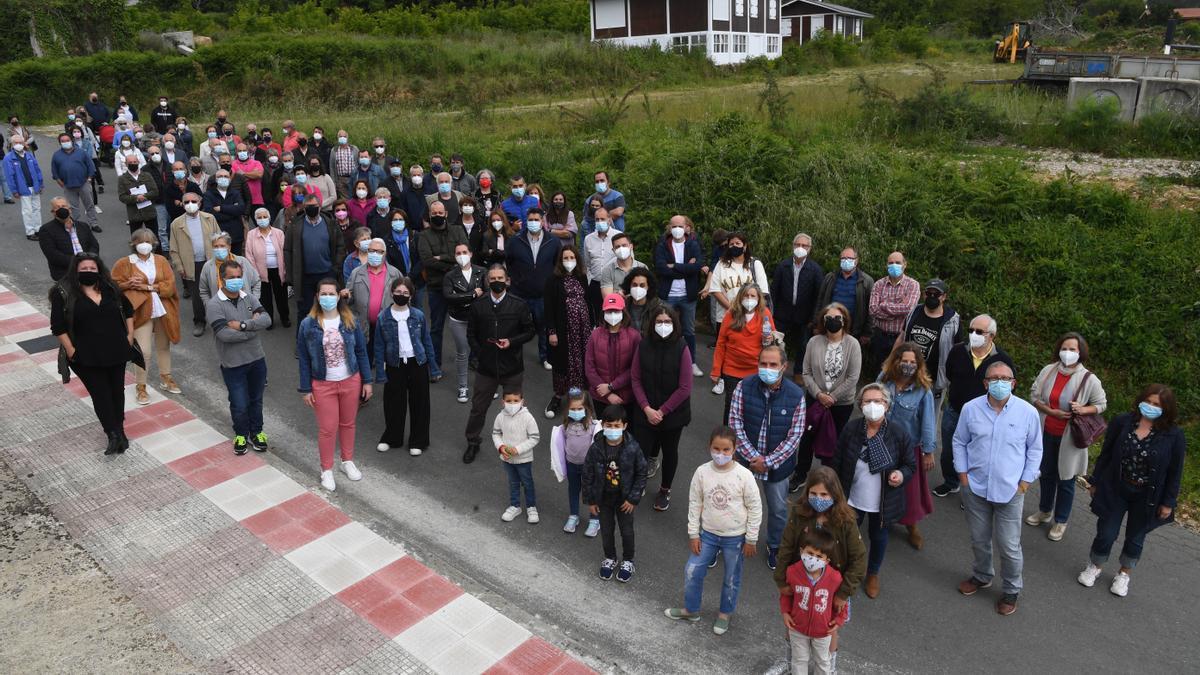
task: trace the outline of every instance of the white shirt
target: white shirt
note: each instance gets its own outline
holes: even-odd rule
[[[872,474],[867,463],[861,458],[857,461],[848,499],[849,506],[864,512],[877,514],[880,510],[882,487],[882,477],[878,474]],[[865,446],[862,452],[866,452]]]
[[[469,266],[465,268],[460,268],[460,272],[466,281],[468,286],[470,286],[473,272],[473,268]]]
[[[536,266],[537,257],[544,236],[540,233],[536,236],[530,234],[528,237],[528,241],[531,247],[533,258]]]
[[[139,255],[134,254],[132,258],[135,265],[146,277],[147,283],[153,285],[156,278],[156,265],[154,255],[151,255],[148,260],[142,260]],[[158,293],[151,291],[152,310],[151,317],[153,319],[158,318],[166,314],[165,308],[162,303]]]
[[[407,320],[411,314],[409,308],[399,309],[393,304],[390,309],[392,316],[398,323],[398,346],[399,358],[404,359],[415,357],[415,353],[407,324]]]
[[[674,298],[682,298],[686,297],[686,279],[682,278],[672,280],[669,293],[669,297]],[[686,263],[685,254],[685,245],[686,241],[677,243],[672,239],[672,245],[675,262],[677,264]]]
[[[265,246],[266,264],[267,269],[278,269],[278,255],[271,239],[269,236],[264,237]]]
[[[326,374],[325,380],[332,382],[345,380],[350,377],[347,361],[349,356],[346,352],[344,341],[339,330],[342,324],[341,317],[330,319],[322,319],[323,333],[323,345],[325,352]]]

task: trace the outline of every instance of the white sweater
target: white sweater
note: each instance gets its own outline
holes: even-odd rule
[[[513,446],[518,450],[518,454],[512,457],[502,458],[506,462],[514,464],[533,462],[533,450],[540,440],[540,433],[535,418],[526,407],[522,407],[516,414],[510,414],[504,410],[497,414],[493,425],[492,436],[497,451],[503,445]]]
[[[748,543],[756,543],[762,518],[762,505],[757,484],[750,470],[740,464],[732,463],[724,469],[718,469],[710,460],[697,468],[690,482],[688,516],[688,538],[698,538],[701,529],[717,536],[730,537],[745,535]]]

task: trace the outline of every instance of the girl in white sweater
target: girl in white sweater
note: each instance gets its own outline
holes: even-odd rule
[[[510,505],[501,515],[502,521],[511,522],[521,513],[521,492],[523,487],[528,523],[535,524],[540,521],[536,506],[536,496],[532,473],[533,450],[540,440],[540,433],[535,419],[525,406],[521,391],[507,388],[503,395],[504,406],[502,411],[498,413],[493,424],[492,437],[507,474],[510,491]]]

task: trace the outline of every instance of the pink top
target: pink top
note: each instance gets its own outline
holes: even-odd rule
[[[367,275],[369,283],[369,289],[370,297],[368,305],[368,316],[369,322],[374,326],[382,309],[382,303],[384,298],[387,266],[381,264],[377,270],[368,269]]]
[[[232,165],[233,174],[249,172],[262,172],[263,168],[262,163],[252,157],[244,162],[234,158]],[[262,177],[255,179],[246,179],[246,183],[249,189],[252,205],[260,205],[264,204],[262,193]]]
[[[356,198],[348,200],[347,203],[350,219],[360,227],[366,227],[367,223],[372,211],[376,210],[376,202],[375,198],[371,197],[362,201]]]

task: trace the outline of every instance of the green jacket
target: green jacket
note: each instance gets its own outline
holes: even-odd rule
[[[836,595],[839,599],[847,599],[855,594],[859,585],[865,576],[867,559],[866,549],[857,526],[853,521],[831,531],[835,540],[835,551],[829,563],[842,574],[843,580]],[[774,574],[775,583],[780,589],[787,588],[786,573],[789,566],[800,559],[800,554],[803,547],[804,533],[815,525],[815,517],[805,516],[798,509],[798,504],[792,504],[778,553],[777,564]]]

